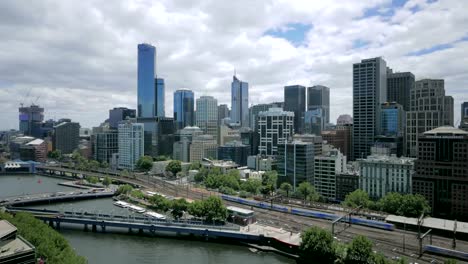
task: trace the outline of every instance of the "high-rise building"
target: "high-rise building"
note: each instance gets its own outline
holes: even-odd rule
[[[466,131],[468,131],[468,102],[465,102],[461,104],[461,108],[460,125],[460,129],[462,129]]]
[[[347,195],[352,192],[358,189],[359,187],[359,173],[352,171],[347,171],[341,174],[337,174],[336,179],[336,200],[340,201],[344,201]]]
[[[414,159],[405,157],[399,158],[395,156],[382,155],[373,153],[365,159],[357,159],[360,169],[360,179],[359,184],[360,188],[368,193],[371,198],[378,199],[390,192],[396,192],[406,194],[411,193],[412,187],[412,178],[414,171]]]
[[[137,122],[144,125],[144,150],[145,155],[156,157],[162,155],[170,157],[172,156],[172,151],[174,140],[175,126],[173,118],[165,117],[154,117],[152,118],[137,118]]]
[[[250,155],[256,155],[258,154],[258,150],[260,139],[259,133],[249,128],[241,128],[240,131],[240,136],[242,144],[249,146],[250,150]]]
[[[320,135],[306,134],[294,134],[293,136],[293,140],[298,141],[309,143],[312,143],[314,146],[314,156],[318,156],[323,154],[323,149],[324,151],[323,144],[323,139]]]
[[[387,98],[387,69],[386,62],[380,57],[362,60],[360,63],[353,64],[353,148],[354,158],[364,158],[370,155],[370,149],[373,145],[376,136],[381,134],[381,104],[385,102]]]
[[[44,108],[40,107],[36,105],[32,104],[31,106],[25,107],[21,106],[19,109],[19,131],[23,133],[23,135],[41,138],[43,137],[41,127],[42,127],[42,123],[44,119]]]
[[[284,86],[284,110],[294,112],[294,127],[295,133],[303,134],[304,116],[306,102],[306,96],[305,87],[300,85],[293,85],[289,86]]]
[[[135,118],[136,116],[136,110],[134,109],[129,109],[125,107],[117,107],[119,108],[114,108],[109,110],[109,126],[114,129],[117,129],[118,125],[119,122],[124,120],[128,118]]]
[[[219,128],[219,132],[218,143],[219,145],[223,145],[229,142],[234,141],[240,141],[241,139],[240,131],[240,127],[238,123],[233,123],[229,124],[221,124]]]
[[[183,162],[190,162],[190,146],[192,142],[192,139],[198,136],[203,134],[203,132],[200,128],[196,127],[186,127],[177,131],[175,135],[175,141],[173,145],[173,159],[182,161]]]
[[[353,119],[350,115],[346,114],[342,114],[344,115],[340,115],[337,119],[337,125],[352,124],[353,124]]]
[[[221,121],[225,118],[231,117],[230,116],[230,112],[228,106],[225,104],[220,104],[218,107],[218,125],[221,125]]]
[[[314,162],[310,162],[314,160],[314,144],[295,140],[294,141],[277,145],[277,160],[278,182],[289,182],[295,190],[298,185],[303,182],[308,182],[313,185],[314,181]]]
[[[468,132],[448,126],[442,126],[426,132],[419,136],[418,143],[418,155],[415,165],[415,174],[413,177],[413,193],[425,196],[429,203],[432,209],[432,215],[437,217],[450,218],[464,221],[468,219]]]
[[[118,152],[119,156],[118,161],[118,168],[121,169],[134,170],[138,159],[144,155],[144,125],[139,123],[133,123],[129,120],[121,122],[118,126]]]
[[[210,96],[202,96],[196,100],[196,125],[206,134],[212,135],[217,141],[218,133],[218,108],[217,101],[214,97]]]
[[[174,92],[174,120],[176,125],[176,129],[181,129],[187,126],[193,126],[195,121],[194,108],[194,95],[193,91],[186,89],[181,89]]]
[[[156,104],[156,115],[154,116],[161,117],[165,117],[165,82],[163,78],[157,78],[155,79],[156,83],[156,100],[155,98]]]
[[[406,122],[407,122],[406,128],[405,141],[406,155],[412,157],[416,157],[418,150],[418,136],[425,132],[441,126],[454,126],[454,102],[453,97],[445,95],[444,80],[430,79],[416,81],[415,87],[411,92],[411,105],[410,110],[407,114]]]
[[[237,141],[233,141],[226,144],[218,147],[218,159],[221,160],[230,160],[241,166],[246,166],[247,164],[247,159],[250,154],[250,146],[242,144],[241,142]]]
[[[346,156],[348,160],[352,160],[352,153],[351,149],[352,145],[352,136],[351,138],[352,130],[352,124],[344,124],[342,125],[337,125],[336,130],[328,130],[322,131],[321,135],[324,141],[338,149],[342,153]]]
[[[269,104],[260,104],[254,105],[249,108],[249,113],[250,127],[252,130],[256,130],[257,117],[260,112],[267,111],[271,108],[275,107],[279,108],[277,107],[283,108],[277,103],[271,103]]]
[[[119,148],[118,147],[118,134],[117,130],[110,130],[104,131],[92,135],[93,149],[93,156],[94,160],[101,162],[107,162],[109,165],[111,162],[113,154],[118,153]]]
[[[306,111],[304,114],[304,128],[303,132],[306,133],[311,134],[320,135],[322,131],[325,127],[325,120],[323,114],[323,109],[321,108],[317,108],[315,109]]]
[[[346,158],[338,149],[333,149],[323,155],[317,156],[314,157],[314,180],[313,184],[317,192],[323,197],[328,200],[335,201],[337,198],[337,192],[336,188],[337,182],[337,175],[344,173],[346,169]]]
[[[406,115],[402,105],[394,102],[386,102],[381,105],[382,109],[381,110],[381,134],[387,136],[403,136],[404,132],[404,127],[406,124],[405,119],[406,121]]]
[[[73,153],[73,151],[78,149],[79,141],[79,136],[80,124],[76,122],[71,122],[70,119],[60,119],[55,127],[54,125],[53,136],[52,135],[53,149],[56,150],[60,150],[62,154],[69,154]]]
[[[249,101],[249,92],[248,83],[241,81],[235,76],[233,76],[233,81],[231,85],[231,122],[235,123],[239,123],[243,127],[249,127],[249,109],[248,105]]]
[[[307,89],[307,111],[321,109],[323,119],[325,124],[330,123],[330,90],[327,86],[318,85],[309,87]]]
[[[157,107],[156,102],[156,48],[149,44],[138,44],[138,66],[137,70],[138,74],[137,87],[138,98],[137,96],[138,112],[138,117],[152,117],[156,116]]]
[[[216,140],[210,135],[201,135],[192,139],[192,142],[190,146],[190,162],[202,161],[203,158],[213,159],[217,159],[217,150],[218,146]]]
[[[258,115],[258,121],[257,125],[258,131],[260,135],[260,143],[258,152],[262,155],[276,155],[278,150],[278,145],[284,144],[288,139],[292,139],[292,135],[294,134],[294,112],[283,111],[281,108],[271,108],[267,111],[261,112]]]
[[[399,72],[395,73],[389,72],[387,74],[387,102],[395,102],[401,105],[404,111],[410,111],[410,103],[411,91],[415,85],[415,76],[410,72]]]

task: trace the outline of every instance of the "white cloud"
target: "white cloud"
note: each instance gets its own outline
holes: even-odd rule
[[[283,85],[296,83],[304,85],[322,84],[331,87],[332,120],[341,114],[352,113],[352,80],[351,71],[352,63],[374,56],[383,56],[394,70],[414,72],[417,78],[445,78],[447,93],[456,98],[455,117],[459,117],[459,103],[468,100],[468,75],[466,71],[468,42],[456,42],[452,48],[417,57],[405,55],[441,44],[451,43],[467,35],[468,19],[464,12],[468,6],[468,1],[442,0],[430,4],[422,0],[410,0],[389,18],[375,16],[362,18],[368,8],[385,11],[390,8],[391,0],[347,1],[289,1],[285,0],[253,1],[246,0],[232,1],[200,0],[126,1],[110,4],[106,1],[48,1],[28,2],[8,0],[0,2],[0,33],[3,37],[0,48],[0,129],[17,128],[17,107],[30,89],[30,96],[26,104],[40,96],[38,103],[46,108],[46,118],[71,117],[86,127],[95,126],[107,118],[108,109],[117,106],[136,107],[136,45],[146,41],[157,46],[157,73],[166,80],[166,114],[171,116],[174,90],[186,87],[194,90],[196,97],[207,94],[217,97],[219,103],[230,103],[230,83],[235,68],[240,78],[250,83],[250,102],[257,103],[283,100]],[[290,23],[312,24],[313,28],[305,35],[305,45],[296,46],[284,39],[263,35],[270,29],[286,29]],[[366,45],[354,49],[354,41],[360,41]],[[419,10],[413,14],[416,5]]]

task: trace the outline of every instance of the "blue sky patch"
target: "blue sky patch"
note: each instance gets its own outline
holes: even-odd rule
[[[450,43],[446,43],[448,44],[439,44],[429,48],[411,52],[405,55],[408,56],[420,56],[448,49],[453,48],[453,45]]]
[[[365,47],[369,45],[371,43],[368,41],[360,39],[357,39],[353,41],[353,49],[357,49]]]
[[[293,45],[298,46],[302,44],[304,42],[307,32],[313,28],[313,25],[308,24],[296,23],[291,23],[281,28],[271,29],[265,32],[266,33],[263,34],[285,39],[292,43]]]

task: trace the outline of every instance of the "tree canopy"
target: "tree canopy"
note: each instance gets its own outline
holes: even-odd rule
[[[287,182],[283,182],[280,186],[280,189],[285,192],[287,197],[289,197],[289,195],[293,188],[292,185]]]
[[[355,208],[359,206],[361,206],[365,208],[367,208],[371,202],[368,194],[364,191],[360,189],[358,189],[353,192],[346,195],[345,200],[343,203],[343,205],[348,207]]]
[[[152,169],[153,163],[153,158],[150,156],[143,156],[139,158],[136,164],[136,166],[139,170],[147,172],[148,171]]]
[[[333,263],[335,256],[335,250],[331,233],[323,229],[314,226],[308,229],[301,234],[300,255],[305,259],[314,259],[314,262],[319,263]]]
[[[182,170],[181,161],[177,160],[173,160],[169,162],[165,169],[165,170],[171,172],[174,176],[178,175],[176,174]]]
[[[373,259],[372,242],[368,239],[362,235],[358,235],[358,236],[354,238],[348,248],[347,254],[345,259],[345,263],[350,263],[365,264],[370,263]]]
[[[308,182],[303,182],[301,183],[300,183],[297,189],[297,191],[302,197],[305,202],[307,200],[312,201],[318,201],[318,200],[320,196],[312,185]]]
[[[181,198],[182,199],[176,199],[171,202],[171,214],[175,219],[179,219],[183,216],[184,212],[186,212],[188,208],[188,203],[185,199]]]

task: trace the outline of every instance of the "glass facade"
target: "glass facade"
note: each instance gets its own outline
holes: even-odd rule
[[[235,123],[239,123],[243,127],[249,127],[249,118],[248,95],[248,83],[240,81],[235,75],[231,86],[231,122]]]
[[[163,78],[157,78],[156,81],[156,116],[159,117],[165,117],[165,83]]]
[[[321,108],[317,108],[317,109],[306,111],[304,115],[304,133],[310,134],[321,135],[321,132],[324,128],[325,120],[323,114],[323,112]]]
[[[324,124],[326,124],[330,123],[330,90],[327,86],[317,85],[312,87],[308,87],[307,92],[308,101],[307,104],[307,110],[311,110],[322,109],[322,115],[324,120]]]
[[[194,126],[194,95],[193,91],[184,89],[175,91],[174,96],[174,121],[176,124],[176,129],[181,129],[187,126]]]
[[[155,87],[156,67],[156,49],[154,46],[147,44],[138,44],[138,70],[137,90],[138,96],[137,100],[138,106],[138,117],[154,117],[156,113],[156,91]]]
[[[302,134],[303,132],[305,106],[306,102],[305,93],[305,87],[298,85],[294,85],[290,86],[284,86],[284,100],[285,98],[284,106],[284,110],[294,112],[294,128],[296,133]]]

